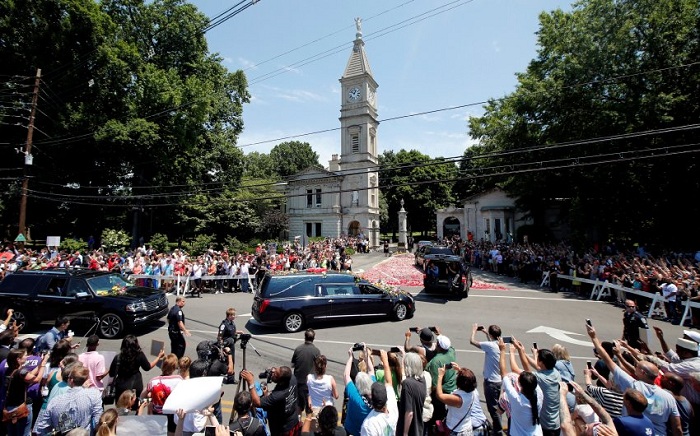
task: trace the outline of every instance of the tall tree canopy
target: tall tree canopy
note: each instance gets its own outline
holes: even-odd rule
[[[398,152],[386,151],[379,156],[380,171],[379,179],[382,196],[387,205],[387,213],[381,215],[382,223],[382,231],[398,231],[398,213],[401,207],[400,202],[403,198],[408,215],[407,219],[412,231],[419,231],[425,233],[435,230],[436,217],[435,210],[452,204],[456,199],[453,193],[453,181],[457,175],[457,167],[452,161],[441,164],[442,158],[432,158],[415,150],[407,151],[402,149]]]
[[[271,150],[269,155],[276,167],[278,175],[283,178],[288,177],[310,167],[322,167],[319,162],[319,157],[317,153],[313,151],[309,143],[297,141],[290,141],[281,143],[277,145]]]
[[[486,185],[499,184],[518,198],[539,224],[544,224],[544,211],[555,203],[564,205],[559,219],[570,224],[580,242],[612,238],[671,244],[699,243],[697,232],[683,231],[691,228],[700,209],[695,199],[700,193],[700,175],[696,153],[697,121],[700,114],[700,9],[696,0],[584,0],[576,3],[571,13],[558,10],[540,15],[538,56],[519,77],[516,92],[487,104],[485,116],[470,119],[471,135],[481,143],[464,156],[471,158],[462,167],[462,176],[482,177]]]
[[[240,202],[234,195],[242,175],[242,153],[235,143],[243,127],[241,106],[250,100],[243,72],[229,72],[222,66],[220,56],[209,53],[203,31],[209,19],[184,0],[33,0],[1,3],[0,8],[0,79],[7,88],[17,87],[22,93],[12,94],[14,108],[25,108],[31,93],[32,76],[37,67],[43,70],[36,125],[33,174],[30,186],[28,224],[36,227],[39,234],[50,232],[99,234],[99,229],[107,225],[127,227],[133,214],[143,219],[134,226],[148,233],[156,222],[160,232],[171,236],[192,234],[191,217],[199,213],[203,221],[197,231],[223,233],[217,220],[206,214],[213,205],[221,207]],[[0,130],[12,147],[23,147],[26,131],[7,124],[6,120],[20,109],[2,114]],[[4,221],[15,221],[17,192],[16,184],[6,191]],[[19,167],[19,159],[5,159],[0,166],[10,168]]]

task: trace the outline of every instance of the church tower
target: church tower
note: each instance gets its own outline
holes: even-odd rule
[[[341,85],[341,150],[340,161],[335,163],[339,173],[343,175],[343,191],[340,197],[343,213],[342,226],[347,234],[352,236],[362,233],[369,241],[371,246],[379,246],[379,194],[378,183],[377,130],[379,123],[377,114],[376,93],[378,86],[372,74],[362,38],[361,19],[356,17],[356,36],[352,50],[343,75],[339,80]],[[333,160],[331,162],[331,172],[335,169]]]

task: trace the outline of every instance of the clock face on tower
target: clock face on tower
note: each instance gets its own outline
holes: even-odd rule
[[[361,95],[361,90],[357,87],[352,87],[348,92],[348,100],[352,102],[356,102],[360,99]]]

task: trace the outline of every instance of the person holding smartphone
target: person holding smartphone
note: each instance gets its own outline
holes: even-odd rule
[[[498,341],[501,336],[501,328],[497,325],[489,325],[488,330],[474,322],[472,329],[470,344],[480,349],[485,353],[483,370],[484,384],[484,393],[487,410],[491,418],[494,436],[502,435],[502,426],[500,414],[498,412],[498,401],[501,389],[502,380],[499,367],[500,350],[498,346]],[[487,341],[477,341],[476,334],[479,330],[486,335]]]

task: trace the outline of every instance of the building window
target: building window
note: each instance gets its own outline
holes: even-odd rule
[[[489,218],[485,218],[485,232],[487,235],[490,234],[491,231],[490,220]]]
[[[374,207],[375,205],[375,194],[372,194],[371,197],[371,202],[370,206]]]
[[[316,223],[309,222],[305,223],[307,237],[318,237],[322,236],[322,223],[318,222]]]
[[[370,139],[370,147],[371,153],[376,155],[376,136],[372,133],[371,132]]]
[[[312,232],[313,228],[312,227],[312,223],[306,223],[306,235],[307,237],[311,237],[312,236]]]
[[[317,188],[315,192],[316,196],[316,207],[321,207],[322,203],[322,197],[321,192],[323,191],[319,188]]]
[[[315,223],[315,228],[316,232],[315,236],[318,237],[322,236],[322,223]]]
[[[311,189],[307,189],[306,192],[307,202],[307,206],[305,207],[309,208],[313,207],[313,192]]]
[[[351,196],[351,205],[354,206],[358,206],[359,204],[359,193],[357,190],[353,190]]]
[[[351,137],[352,153],[359,153],[360,149],[360,142],[359,135],[357,134],[352,134]]]

